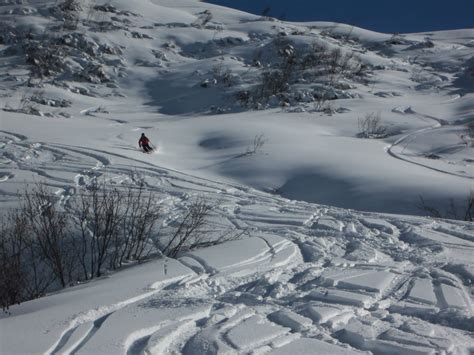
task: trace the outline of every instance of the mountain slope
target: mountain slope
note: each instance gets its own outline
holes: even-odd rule
[[[426,213],[416,206],[421,196],[444,215],[452,198],[460,216],[472,188],[472,126],[474,30],[393,36],[331,23],[285,23],[191,0],[115,1],[100,5],[89,3],[3,0],[0,7],[0,120],[0,192],[3,207],[17,207],[17,192],[27,184],[43,180],[62,206],[98,178],[117,186],[145,182],[146,190],[159,196],[168,226],[185,214],[190,201],[201,198],[213,206],[212,228],[245,231],[245,238],[188,252],[175,259],[162,258],[13,307],[0,318],[0,348],[2,353],[248,353],[330,352],[467,353],[474,348],[472,294],[474,236],[471,223],[407,216]],[[135,147],[141,132],[146,132],[158,150],[146,156]],[[363,131],[363,121],[380,116],[383,132]]]

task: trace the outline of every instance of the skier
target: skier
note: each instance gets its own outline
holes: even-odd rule
[[[149,146],[150,142],[149,139],[145,136],[145,132],[144,134],[143,132],[140,138],[138,143],[140,148],[141,148],[145,151],[143,152],[148,152],[146,153],[153,151],[153,148]]]

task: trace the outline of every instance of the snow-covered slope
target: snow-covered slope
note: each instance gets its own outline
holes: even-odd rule
[[[17,354],[52,353],[107,354],[172,353],[199,354],[260,352],[267,353],[356,353],[361,350],[377,353],[444,353],[463,354],[472,351],[473,314],[472,295],[474,237],[470,224],[436,221],[419,218],[402,218],[371,214],[355,213],[272,197],[263,193],[185,176],[147,164],[136,164],[160,193],[172,195],[175,212],[187,194],[203,194],[211,201],[220,201],[219,214],[223,223],[235,224],[242,228],[249,228],[251,237],[187,253],[179,258],[153,261],[59,293],[12,307],[9,315],[3,314],[0,323],[2,353]],[[121,175],[113,167],[109,167],[117,178]]]
[[[120,185],[134,173],[145,178],[147,189],[159,195],[166,212],[175,217],[184,211],[188,200],[201,195],[215,207],[215,218],[221,225],[248,231],[249,237],[188,253],[177,259],[160,259],[12,308],[0,318],[0,352],[7,354],[44,353],[125,354],[182,352],[187,354],[254,353],[468,353],[474,349],[473,322],[474,233],[472,223],[436,220],[405,215],[423,213],[416,206],[420,196],[443,213],[450,200],[461,210],[473,186],[473,146],[467,126],[474,121],[474,30],[393,36],[330,23],[285,23],[191,0],[116,0],[96,6],[93,2],[81,2],[79,7],[66,12],[54,1],[0,0],[0,170],[1,209],[17,206],[16,192],[32,181],[44,181],[63,203],[94,178],[101,177]],[[256,98],[262,73],[275,71],[282,62],[309,60],[308,53],[319,53],[306,69],[292,69],[287,86]],[[379,113],[386,132],[376,139],[361,138],[359,120]],[[141,132],[146,132],[158,149],[146,156],[135,148]]]
[[[161,147],[160,155],[149,158],[161,165],[200,175],[244,184],[291,198],[348,208],[396,213],[421,213],[416,206],[420,196],[442,210],[452,198],[459,204],[463,203],[472,188],[472,143],[465,126],[472,121],[473,69],[473,30],[394,36],[376,33],[343,25],[323,23],[296,24],[280,22],[193,1],[134,3],[116,0],[110,8],[84,4],[78,15],[81,20],[76,30],[57,31],[62,22],[48,16],[48,2],[2,6],[4,52],[2,58],[4,106],[16,109],[26,106],[19,101],[35,97],[72,101],[72,108],[49,107],[33,102],[41,112],[57,117],[61,124],[84,119],[91,124],[93,115],[100,124],[117,123],[107,129],[97,126],[89,135],[98,134],[103,148],[119,144],[119,152],[130,155],[126,148],[134,146],[139,131],[146,130],[153,142]],[[282,52],[310,62],[309,54],[316,58],[306,71],[293,70],[291,88],[244,105],[235,98],[238,93],[255,89],[263,72],[281,61]],[[57,80],[33,80],[25,87],[31,67],[25,66],[23,48],[27,47],[31,62],[44,60],[40,53],[49,47],[58,56],[69,54],[69,60],[52,60],[44,66],[38,65],[37,71],[52,71]],[[371,113],[380,115],[386,134],[385,139],[360,139],[358,121]],[[323,58],[337,48],[353,57],[348,66],[354,68],[322,77],[314,73],[327,70]],[[3,130],[30,136],[27,125],[17,129],[21,115],[2,112]],[[265,142],[259,154],[244,154],[260,134]],[[47,131],[54,142],[74,144],[67,134]],[[20,175],[9,168],[3,178]],[[55,120],[38,119],[42,126]],[[66,17],[62,13],[53,12],[58,19]],[[270,108],[264,111],[252,111],[256,108]],[[109,113],[97,111],[100,106]]]

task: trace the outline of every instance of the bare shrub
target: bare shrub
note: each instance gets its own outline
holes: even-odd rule
[[[474,139],[474,121],[472,121],[467,124],[467,132],[468,136],[472,139],[470,140]]]
[[[336,83],[342,78],[352,78],[357,76],[360,77],[364,75],[366,67],[362,64],[359,58],[355,56],[354,52],[351,52],[343,54],[339,48],[333,51],[330,56],[328,66],[328,70],[331,75],[332,73],[331,82]]]
[[[327,55],[327,50],[326,48],[319,45],[320,44],[312,43],[311,48],[307,54],[301,59],[301,66],[302,70],[313,69],[317,68],[322,64],[324,60]]]
[[[258,85],[253,95],[256,99],[265,100],[274,95],[286,92],[289,88],[292,81],[296,74],[298,64],[296,51],[293,45],[284,37],[279,37],[272,41],[279,59],[277,64],[266,69],[261,73]],[[257,60],[258,66],[261,66],[261,62]],[[257,52],[260,57],[260,52]]]
[[[79,233],[74,242],[74,249],[79,260],[84,279],[92,278],[101,276],[106,268],[114,270],[121,267],[125,261],[139,261],[146,257],[151,250],[151,240],[158,225],[161,216],[159,207],[154,196],[151,192],[146,192],[144,182],[139,182],[138,186],[131,185],[122,189],[116,186],[112,187],[106,185],[105,181],[94,180],[88,188],[80,191],[73,201],[72,209],[75,213],[74,222]]]
[[[334,83],[343,78],[352,78],[364,76],[367,68],[353,52],[343,53],[339,47],[332,50],[318,44],[313,44],[310,51],[301,59],[301,70],[310,70],[310,73],[314,76],[322,76],[329,75],[329,83]]]
[[[218,204],[211,205],[205,201],[203,197],[200,197],[190,203],[186,210],[176,222],[176,228],[165,244],[160,240],[155,240],[156,245],[163,255],[174,258],[178,257],[187,251],[219,244],[238,239],[245,235],[249,236],[248,229],[238,230],[234,228],[227,229],[223,229],[221,225],[216,225],[211,222],[211,212],[218,208]]]
[[[267,141],[264,135],[265,134],[259,134],[255,136],[253,141],[251,145],[247,147],[246,155],[250,155],[258,153],[262,149],[264,145]]]
[[[288,73],[280,70],[266,70],[261,75],[261,82],[257,90],[259,98],[268,98],[271,96],[284,92],[288,89],[289,85],[288,80]]]
[[[240,92],[239,90],[235,96],[236,98],[242,105],[247,106],[252,102],[253,98],[252,92],[248,90],[241,90]]]
[[[24,253],[25,262],[22,265],[24,272],[25,280],[26,278],[24,293],[24,300],[28,300],[44,296],[44,295],[54,284],[57,289],[57,278],[55,274],[44,260],[42,253],[33,237],[35,236],[30,236],[26,238],[25,243],[26,249]]]
[[[465,126],[465,130],[460,134],[459,133],[459,137],[465,145],[469,147],[473,146],[474,138],[474,121],[471,122],[470,122]]]
[[[18,209],[9,212],[2,221],[0,228],[0,302],[4,311],[10,306],[28,300],[43,296],[56,279],[55,275],[45,259],[44,255],[36,238],[36,234],[32,232],[32,221],[28,218],[26,204]]]
[[[453,199],[448,200],[447,204],[443,208],[439,208],[435,206],[430,204],[421,196],[419,196],[419,201],[415,206],[421,211],[428,214],[430,216],[436,218],[443,218],[450,219],[467,221],[472,222],[474,217],[474,191],[471,190],[468,197],[465,199],[465,203],[463,204],[456,203]]]
[[[120,267],[124,261],[128,261],[133,260],[138,261],[143,259],[150,250],[149,243],[155,232],[161,217],[161,210],[154,196],[151,192],[146,192],[144,183],[141,181],[136,188],[130,187],[125,191],[124,208],[122,212],[120,236],[116,240],[112,266],[113,268]]]
[[[340,63],[343,59],[343,54],[340,48],[337,48],[327,54],[327,64],[329,73],[334,74],[338,73],[340,67]]]
[[[328,115],[332,115],[339,111],[329,102],[327,102],[324,100],[318,100],[316,101],[315,110],[318,112],[322,112]]]
[[[222,63],[219,63],[212,68],[212,73],[213,77],[217,84],[218,83],[222,83],[224,86],[229,87],[233,86],[235,83],[236,77],[235,77],[230,69],[226,69],[224,70]]]
[[[8,227],[4,222],[0,227],[0,302],[4,311],[8,309],[10,305],[20,303],[24,295],[25,281],[25,276],[22,267],[22,257],[25,247],[24,242],[24,238],[26,230],[26,221],[20,215],[18,219],[13,216],[8,216]]]
[[[164,248],[163,246],[162,253],[167,256],[174,258],[178,256],[183,251],[193,249],[202,243],[205,237],[203,227],[207,224],[209,215],[212,209],[212,206],[202,199],[198,199],[191,204],[178,223],[178,227]]]
[[[363,118],[359,118],[358,121],[359,133],[359,137],[366,138],[384,138],[387,134],[387,127],[381,123],[381,117],[380,113],[369,113]]]
[[[31,190],[25,192],[24,199],[23,212],[28,219],[30,228],[33,235],[32,242],[37,249],[45,263],[49,266],[56,277],[61,286],[65,287],[71,279],[75,259],[71,246],[71,236],[68,232],[69,216],[57,208],[55,196],[50,193],[44,184],[39,183]]]
[[[81,191],[78,195],[73,208],[76,212],[76,218],[74,219],[80,231],[80,244],[76,243],[74,248],[80,252],[80,260],[84,273],[85,278],[92,277],[100,277],[103,273],[106,262],[108,260],[113,241],[117,239],[121,222],[120,208],[122,208],[123,198],[117,188],[107,190],[105,182],[100,183],[94,179],[87,190]],[[88,260],[89,266],[86,265]]]
[[[56,197],[47,190],[46,186],[40,183],[25,192],[19,209],[9,214],[0,226],[0,302],[6,310],[10,305],[41,296],[60,287],[65,287],[73,282],[91,279],[102,275],[105,271],[118,269],[127,261],[140,261],[154,253],[175,258],[187,250],[213,245],[238,238],[246,232],[232,230],[223,232],[209,221],[211,211],[215,207],[201,198],[191,203],[168,235],[160,235],[161,210],[153,193],[148,191],[143,180],[131,179],[135,183],[124,186],[108,185],[105,180],[101,181],[93,180],[91,184],[71,198],[62,210],[57,203]]]

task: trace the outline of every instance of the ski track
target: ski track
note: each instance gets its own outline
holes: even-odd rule
[[[74,353],[80,350],[93,336],[103,324],[109,316],[123,308],[141,301],[148,298],[157,293],[163,288],[184,278],[185,277],[177,277],[159,283],[160,287],[156,284],[152,285],[153,290],[141,294],[113,305],[106,305],[98,309],[91,310],[78,315],[71,321],[69,326],[51,348],[52,350],[45,351],[45,354],[58,354],[63,352],[65,346],[77,330],[79,330],[82,325],[89,323],[93,324],[92,328],[76,341],[77,345],[66,353]]]
[[[428,132],[441,127],[448,124],[447,121],[432,116],[420,114],[410,109],[409,113],[419,117],[423,117],[427,118],[436,122],[436,124],[429,127],[413,131],[401,137],[396,141],[384,148],[388,155],[396,159],[437,172],[448,175],[460,177],[466,179],[473,180],[474,176],[470,176],[463,174],[457,174],[457,173],[433,167],[432,166],[415,161],[403,156],[403,150],[399,153],[394,152],[394,149],[399,147],[403,143],[415,138],[419,134]],[[431,152],[434,153],[435,151]]]
[[[250,234],[262,241],[266,247],[251,257],[221,268],[214,268],[210,262],[190,252],[186,256],[199,264],[203,273],[164,281],[138,296],[77,315],[45,354],[78,354],[103,327],[110,327],[106,321],[112,314],[120,316],[120,312],[149,302],[178,301],[187,295],[199,294],[200,299],[210,305],[210,312],[204,317],[180,319],[189,321],[189,330],[167,330],[167,323],[157,321],[156,325],[137,330],[126,339],[116,339],[123,344],[123,354],[146,353],[154,333],[167,340],[168,351],[181,352],[186,346],[203,339],[221,349],[229,349],[236,353],[245,353],[248,349],[232,342],[232,334],[247,334],[254,327],[270,335],[262,340],[251,340],[248,346],[275,348],[305,337],[317,337],[342,347],[349,346],[360,350],[377,349],[391,349],[395,343],[386,341],[382,332],[370,340],[362,330],[358,336],[368,343],[353,342],[351,337],[343,336],[345,329],[361,319],[373,322],[382,322],[387,329],[399,329],[381,314],[396,315],[414,327],[436,327],[438,336],[429,338],[423,349],[441,351],[452,349],[455,339],[472,346],[470,318],[462,316],[450,319],[450,312],[462,309],[472,315],[472,303],[467,286],[456,276],[440,269],[438,264],[455,262],[437,258],[436,249],[452,247],[474,249],[474,235],[460,222],[427,223],[423,218],[411,217],[412,222],[403,222],[369,213],[351,213],[335,208],[324,208],[301,202],[292,202],[247,188],[198,178],[161,167],[145,161],[101,150],[55,144],[51,148],[44,144],[40,147],[62,155],[62,160],[84,160],[88,162],[75,170],[69,165],[41,168],[20,166],[47,178],[52,186],[59,181],[63,187],[61,198],[66,199],[75,189],[87,183],[87,179],[101,177],[124,180],[131,166],[146,179],[152,179],[146,186],[151,190],[172,198],[171,208],[177,209],[191,197],[205,194],[208,201],[218,201],[227,208],[217,208],[216,213],[235,227],[249,229]],[[416,298],[413,291],[419,276],[430,279],[436,300],[433,305]],[[235,320],[230,317],[213,318],[224,307],[240,309],[244,304],[250,312]],[[324,306],[342,310],[322,323],[313,315],[325,310]],[[287,241],[272,244],[265,235],[287,235]],[[276,323],[267,317],[277,310],[288,312]],[[59,179],[44,171],[54,171],[72,177]],[[342,268],[346,271],[343,278],[329,274]],[[396,343],[399,349],[408,351],[406,343]],[[282,334],[282,344],[278,343],[273,335]],[[422,259],[425,271],[419,270],[418,265]],[[396,142],[394,146],[408,139],[409,135]],[[27,144],[27,137],[21,137],[21,144]],[[288,253],[295,246],[299,254]],[[439,338],[445,339],[445,345],[439,345]],[[403,332],[404,336],[413,337],[413,333]],[[191,270],[193,265],[181,262]],[[284,211],[287,216],[282,218],[280,211]]]

